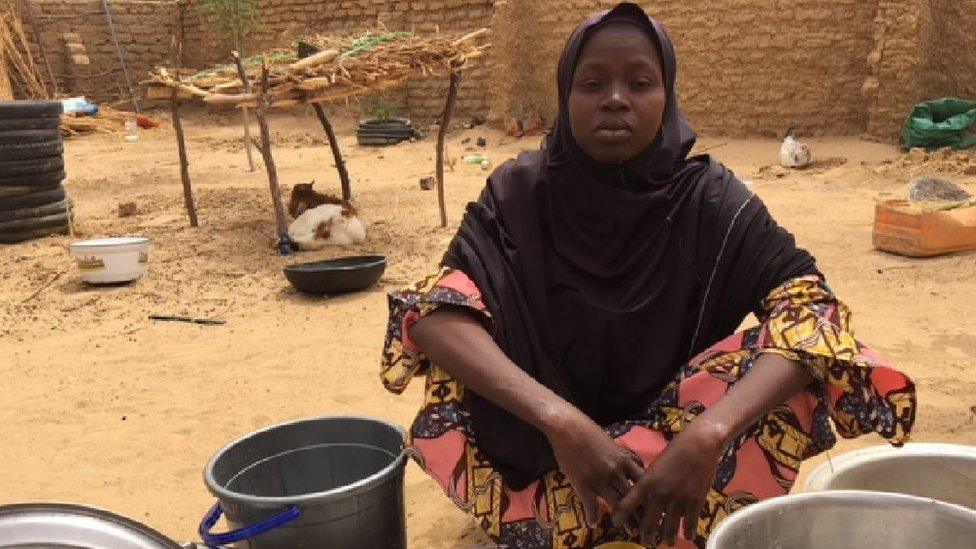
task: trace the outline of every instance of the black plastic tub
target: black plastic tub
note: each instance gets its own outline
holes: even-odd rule
[[[385,256],[372,255],[346,257],[328,260],[289,265],[284,268],[285,275],[291,284],[299,291],[314,294],[335,294],[364,289],[378,282],[385,270],[387,263]]]
[[[384,421],[362,417],[340,416],[300,420],[275,426],[243,437],[220,450],[206,467],[204,477],[208,489],[220,500],[201,523],[199,532],[205,544],[215,547],[241,543],[233,546],[254,549],[407,549],[403,489],[406,456],[403,447],[406,433],[397,426]],[[212,532],[222,513],[234,531],[223,533]]]

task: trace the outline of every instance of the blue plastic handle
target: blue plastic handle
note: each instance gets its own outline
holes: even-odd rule
[[[215,534],[210,531],[216,524],[224,511],[218,501],[202,520],[199,526],[198,532],[205,545],[209,547],[218,547],[255,537],[294,520],[300,516],[301,510],[296,506],[290,506],[279,514],[251,525],[227,533]]]

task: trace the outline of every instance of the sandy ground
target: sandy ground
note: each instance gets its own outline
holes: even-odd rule
[[[420,382],[401,397],[390,397],[378,384],[377,371],[386,314],[385,294],[434,268],[466,204],[477,196],[487,172],[462,162],[446,177],[451,228],[439,229],[435,193],[419,190],[418,179],[433,170],[433,139],[383,149],[356,147],[350,120],[339,124],[357,201],[367,226],[368,242],[362,246],[304,254],[301,261],[360,252],[387,254],[391,265],[378,286],[362,293],[330,298],[307,297],[292,290],[279,269],[289,261],[273,254],[270,202],[264,173],[248,173],[235,126],[227,116],[197,113],[186,124],[202,228],[190,230],[183,212],[175,146],[171,129],[143,132],[141,141],[127,144],[120,136],[88,136],[67,143],[68,189],[76,204],[79,236],[146,235],[153,239],[149,276],[131,286],[95,289],[83,286],[69,256],[67,236],[0,248],[0,353],[3,379],[0,403],[0,503],[46,500],[78,502],[111,509],[147,523],[178,540],[194,540],[197,523],[213,501],[201,479],[202,468],[217,449],[240,435],[286,420],[328,414],[368,414],[408,426],[420,402]],[[900,193],[911,176],[932,168],[910,164],[892,147],[844,137],[810,142],[821,162],[811,170],[776,177],[777,142],[703,139],[699,145],[728,164],[760,194],[780,222],[817,256],[834,289],[855,310],[859,336],[916,379],[921,405],[914,440],[976,444],[976,365],[974,254],[920,260],[903,259],[872,250],[870,233],[875,198]],[[467,549],[486,545],[470,523],[412,463],[407,478],[408,529],[412,547]],[[320,129],[309,114],[276,117],[276,159],[284,185],[316,179],[320,190],[339,188]],[[486,128],[455,132],[448,138],[453,157],[465,153],[462,138],[486,135],[494,164],[538,144],[538,138],[515,140]],[[224,317],[226,326],[210,327],[148,321],[151,312]],[[139,215],[119,219],[114,208],[122,199],[138,202]],[[834,454],[881,440],[869,437],[840,445]],[[976,178],[949,174],[973,190]]]

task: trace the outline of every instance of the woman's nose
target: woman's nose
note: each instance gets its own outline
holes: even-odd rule
[[[613,111],[629,109],[629,104],[624,93],[622,93],[620,86],[616,85],[610,87],[608,95],[604,99],[602,107],[607,110],[613,110]]]

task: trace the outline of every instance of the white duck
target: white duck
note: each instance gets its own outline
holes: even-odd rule
[[[787,168],[804,168],[812,163],[812,153],[810,147],[795,140],[795,126],[791,125],[781,147],[780,156],[780,165]]]
[[[304,211],[288,228],[288,234],[298,245],[301,250],[317,250],[329,245],[342,245],[359,244],[365,241],[365,230],[363,224],[356,215],[356,211],[351,205],[325,204]]]

